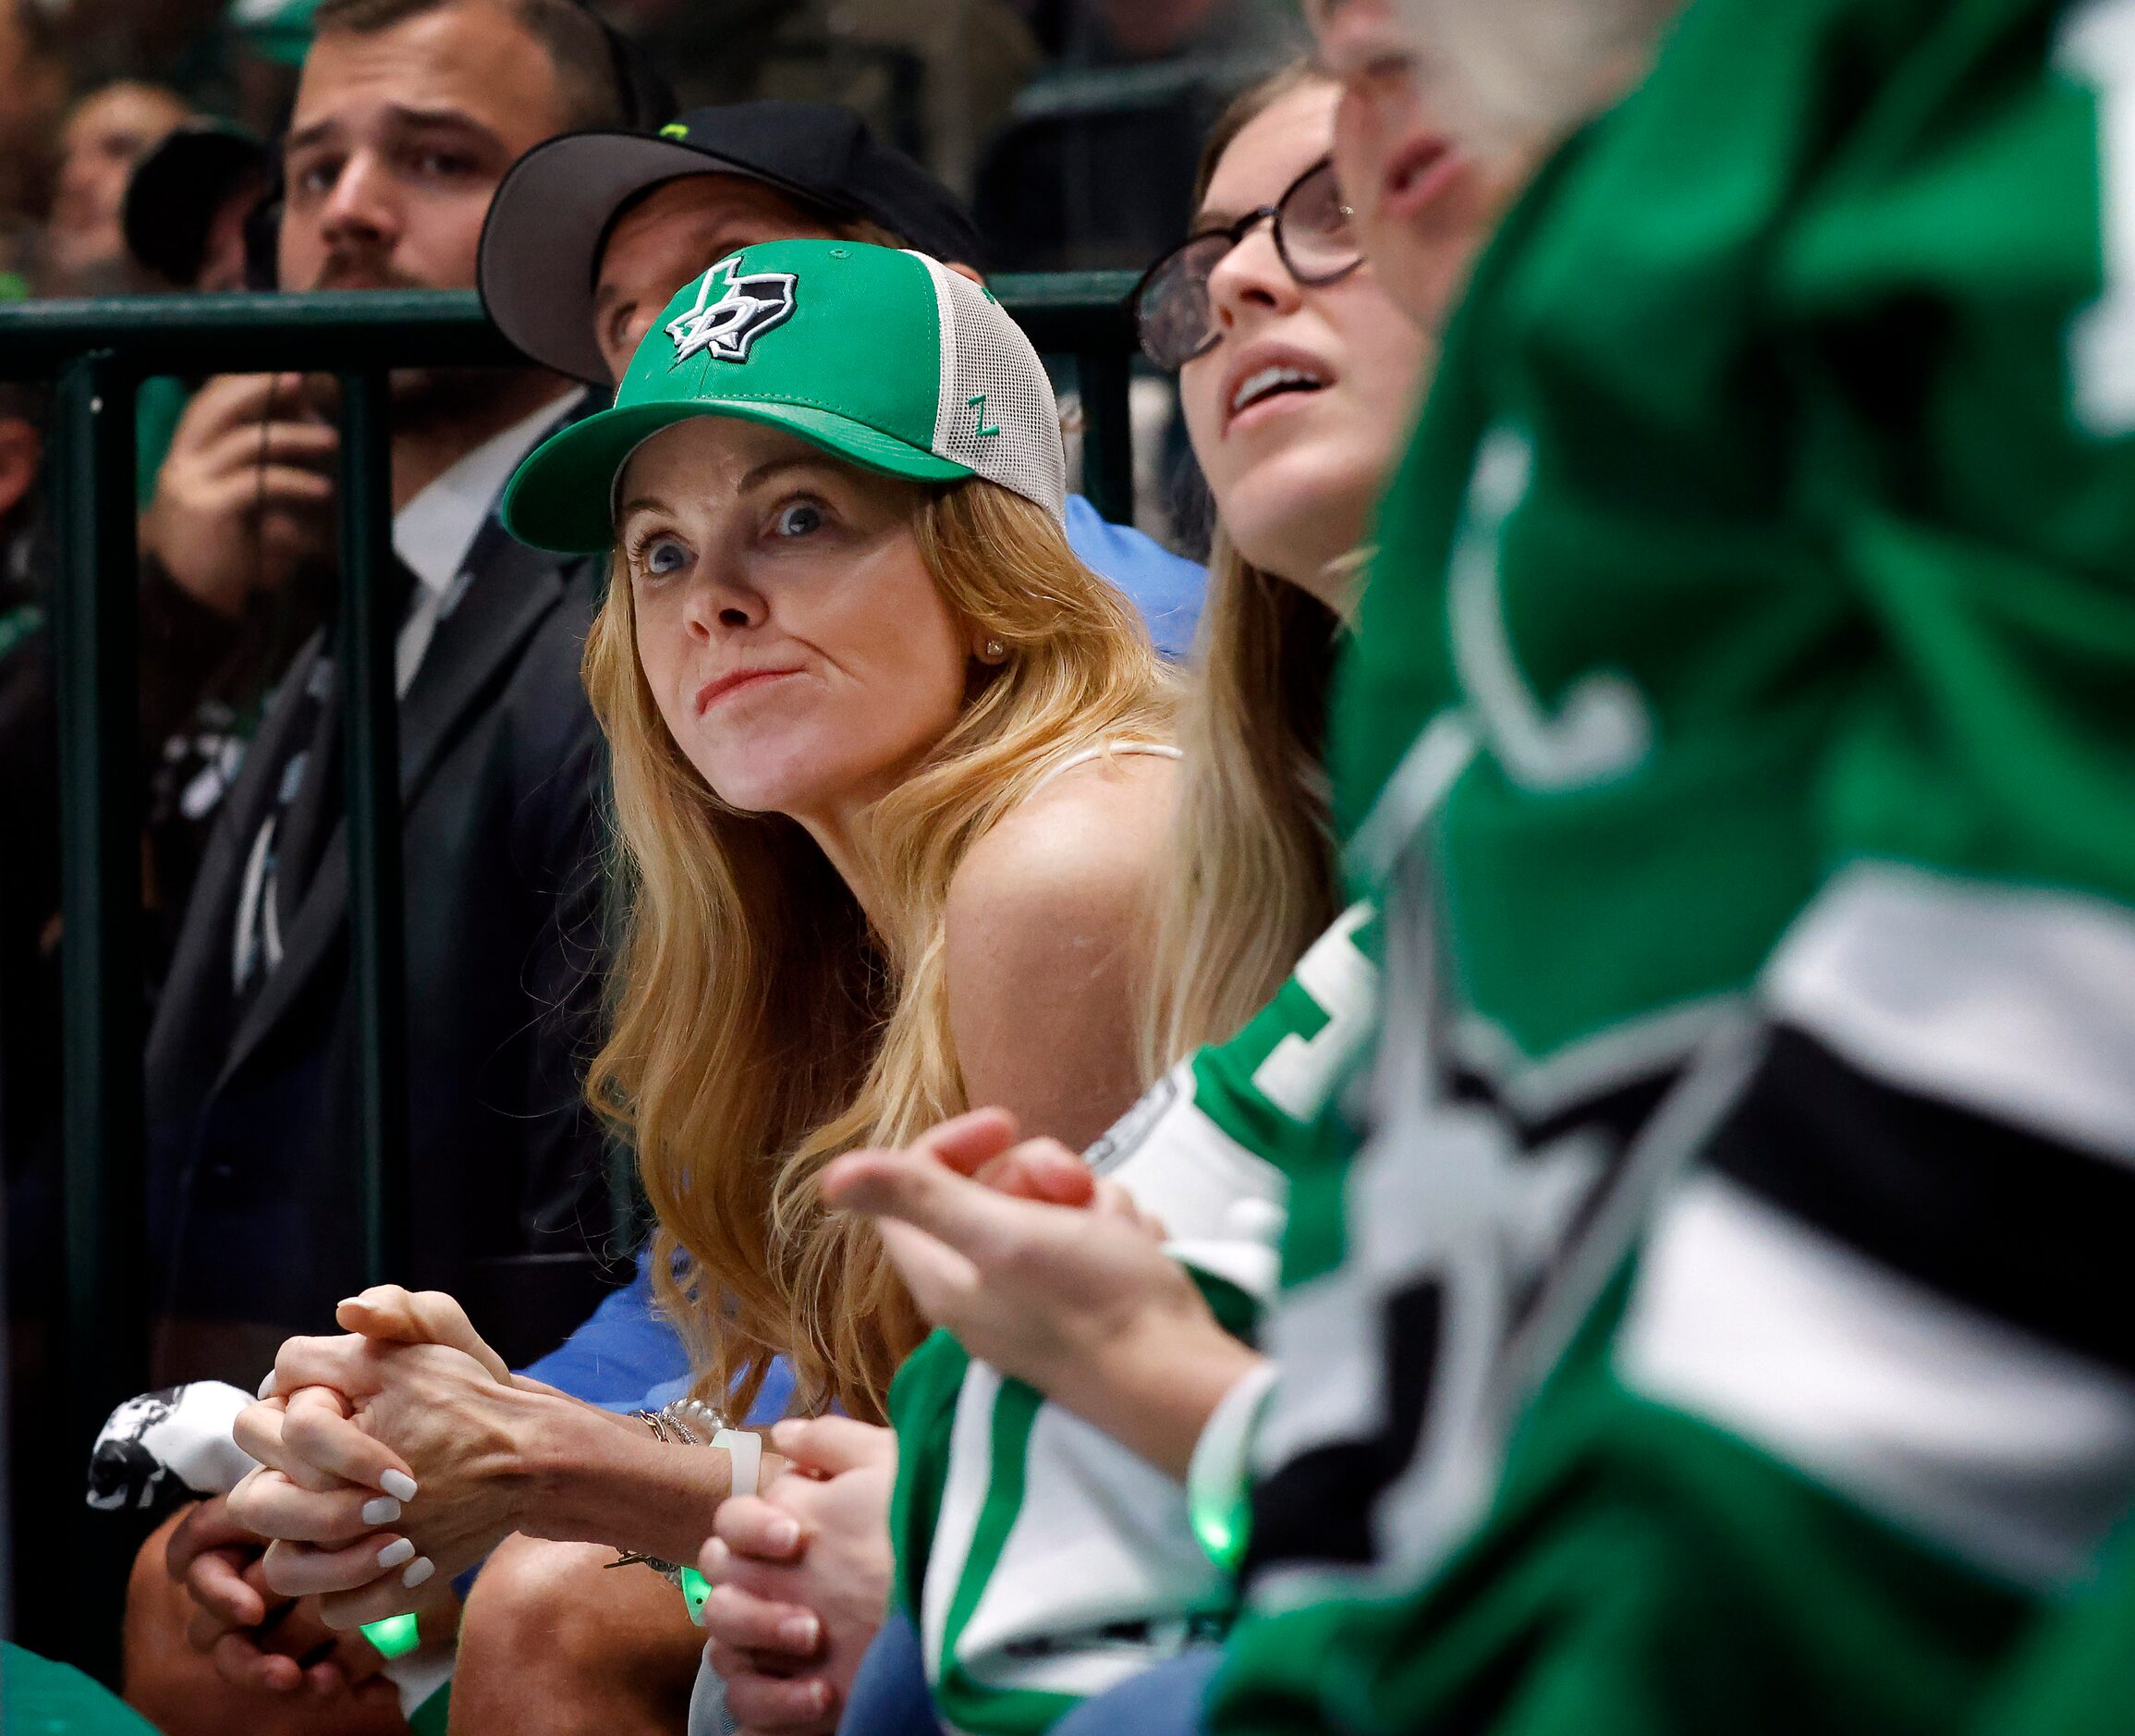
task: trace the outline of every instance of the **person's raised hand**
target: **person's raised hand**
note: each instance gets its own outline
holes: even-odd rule
[[[1182,1475],[1200,1431],[1220,1397],[1259,1359],[1220,1327],[1192,1280],[1162,1249],[1162,1230],[1118,1189],[1092,1182],[1092,1209],[1004,1192],[972,1177],[1012,1149],[1014,1121],[996,1111],[977,1111],[945,1123],[907,1148],[848,1153],[825,1168],[820,1186],[831,1207],[870,1215],[917,1305],[928,1320],[951,1331],[972,1355],[1035,1388],[1174,1474]],[[1063,1176],[1056,1155],[1046,1157],[1045,1173]]]
[[[1003,1108],[982,1108],[954,1119],[934,1130],[928,1148],[933,1160],[1001,1193],[1066,1206],[1082,1206],[1097,1203],[1096,1180],[1081,1156],[1055,1139],[1018,1140],[1016,1117]]]
[[[1161,1223],[1141,1211],[1124,1188],[1095,1177],[1082,1155],[1053,1138],[1017,1139],[1018,1119],[1006,1108],[989,1107],[968,1112],[940,1125],[914,1147],[946,1168],[1009,1197],[1068,1207],[1087,1207],[1112,1213],[1141,1223],[1159,1241],[1165,1236]]]
[[[817,1736],[835,1730],[860,1659],[883,1619],[893,1563],[886,1520],[896,1467],[896,1440],[891,1431],[836,1416],[781,1423],[772,1431],[775,1446],[792,1463],[756,1498],[733,1498],[721,1505],[699,1565],[714,1586],[704,1612],[711,1663],[725,1683],[727,1711],[749,1736]]]
[[[338,431],[317,415],[300,375],[218,375],[201,385],[180,417],[140,528],[140,544],[183,589],[206,606],[234,619],[255,589],[279,589],[304,558],[324,551],[330,533]]]
[[[831,1207],[870,1215],[923,1315],[954,1333],[972,1354],[1045,1390],[1064,1362],[1075,1360],[1152,1306],[1204,1314],[1197,1290],[1161,1249],[1161,1232],[1118,1190],[1101,1194],[1093,1180],[1087,1197],[1110,1206],[1097,1212],[1005,1191],[972,1177],[986,1164],[1000,1177],[1014,1123],[999,1111],[977,1111],[945,1123],[907,1148],[848,1153],[825,1168],[821,1188]]]

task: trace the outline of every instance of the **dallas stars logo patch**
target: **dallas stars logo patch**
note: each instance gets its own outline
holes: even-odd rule
[[[784,273],[741,274],[738,256],[718,262],[700,281],[695,304],[665,327],[676,345],[676,363],[707,349],[718,360],[743,363],[757,337],[788,319],[795,310],[796,275]]]

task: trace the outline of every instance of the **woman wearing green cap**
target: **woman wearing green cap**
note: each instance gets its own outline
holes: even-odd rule
[[[628,916],[611,1039],[592,1067],[592,1097],[631,1140],[662,1230],[689,1258],[669,1306],[697,1337],[706,1391],[745,1405],[772,1354],[791,1356],[803,1405],[877,1415],[890,1375],[919,1333],[872,1236],[821,1213],[812,1178],[835,1153],[1001,1095],[1032,1120],[1093,1136],[1133,1097],[1131,937],[1168,806],[1167,709],[1158,666],[1129,605],[1074,559],[1061,529],[1066,474],[1052,393],[1034,350],[983,289],[914,252],[818,240],[771,244],[731,256],[680,293],[638,352],[612,409],[561,434],[531,458],[506,496],[509,528],[540,545],[616,550],[610,599],[588,642],[587,682],[612,748]],[[1137,751],[1050,781],[1105,744]]]
[[[659,1224],[654,1272],[695,1353],[700,1395],[742,1413],[775,1355],[793,1363],[799,1408],[879,1419],[890,1375],[921,1332],[872,1230],[821,1208],[813,1179],[839,1151],[902,1141],[974,1101],[999,1103],[1078,1145],[1097,1135],[1138,1093],[1133,1010],[1151,882],[1170,807],[1169,690],[1131,605],[1073,557],[1061,528],[1066,471],[1052,391],[1031,344],[983,289],[918,255],[849,242],[788,241],[745,249],[680,291],[640,348],[611,408],[558,434],[529,458],[506,494],[506,526],[537,546],[613,553],[609,592],[587,644],[585,679],[612,750],[622,922],[609,1040],[591,1066],[589,1094],[633,1145]],[[288,1413],[255,1406],[241,1436],[270,1466],[305,1454],[352,1484],[329,1494],[262,1472],[238,1495],[248,1524],[319,1547],[275,1558],[312,1592],[362,1583],[402,1534],[455,1572],[511,1530],[600,1542],[690,1559],[727,1480],[644,1461],[651,1436],[445,1348],[468,1338],[463,1317],[422,1331],[404,1403],[384,1356],[292,1339],[278,1368]],[[413,1472],[421,1487],[397,1525],[363,1517],[385,1474],[401,1488]],[[399,1603],[396,1572],[340,1605],[337,1620],[370,1620]],[[550,1514],[527,1508],[536,1458],[575,1489]],[[296,1390],[315,1381],[339,1386],[372,1436]]]

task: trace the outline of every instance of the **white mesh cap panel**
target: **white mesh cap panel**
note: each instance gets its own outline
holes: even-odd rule
[[[1065,519],[1066,463],[1055,398],[1039,356],[1021,329],[982,287],[933,260],[915,254],[926,264],[934,286],[942,332],[942,374],[933,449],[983,477],[1040,504],[1058,521]]]

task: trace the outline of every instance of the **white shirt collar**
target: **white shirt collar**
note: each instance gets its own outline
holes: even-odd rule
[[[558,397],[461,457],[430,483],[395,516],[392,533],[395,551],[426,591],[441,596],[450,589],[512,471],[540,440],[578,400],[578,391]]]

